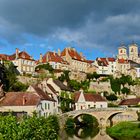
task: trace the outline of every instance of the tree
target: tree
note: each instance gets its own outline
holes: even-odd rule
[[[81,81],[80,86],[81,84],[81,87],[84,91],[88,91],[90,83],[89,81],[85,80],[86,81]]]
[[[92,74],[92,78],[94,79],[95,78],[97,82],[98,77],[99,79],[100,77],[100,75],[95,72]]]
[[[69,75],[70,71],[66,70],[65,71],[64,69],[63,74],[62,73],[60,77],[57,78],[61,81],[64,82],[64,81],[69,82],[70,80]]]
[[[91,79],[93,79],[93,74],[89,73],[86,75],[86,80],[87,78],[90,82]]]
[[[80,82],[79,82],[75,80],[70,80],[68,84],[71,89],[72,87],[72,89],[77,91],[80,90],[81,86]]]
[[[106,95],[106,99],[110,101],[116,101],[117,100],[117,96],[115,94],[111,94],[107,96]]]
[[[126,83],[131,82],[132,78],[131,80],[131,76],[127,75],[125,76],[123,73],[122,76],[120,78],[120,82],[123,87],[126,85],[124,84],[128,84]]]
[[[51,73],[55,72],[54,71],[53,67],[48,63],[39,65],[35,68],[35,70],[39,70],[43,69],[47,70]]]
[[[127,94],[127,96],[130,92],[130,89],[126,88],[128,87],[123,87],[121,90],[121,91],[123,94]]]
[[[115,94],[120,93],[121,89],[120,79],[119,78],[115,78],[115,79],[112,77],[110,77],[110,82],[112,91],[116,92],[115,93]]]

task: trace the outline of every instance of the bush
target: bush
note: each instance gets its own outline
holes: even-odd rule
[[[19,140],[23,139],[36,140],[56,140],[58,139],[58,135],[59,127],[58,120],[56,116],[49,116],[47,119],[43,117],[38,117],[35,115],[32,117],[25,117],[21,120],[23,121],[17,122],[17,118],[11,115],[7,115],[9,116],[0,116],[0,139],[3,140],[7,139],[10,140]]]
[[[121,140],[122,137],[122,140],[127,138],[128,139],[140,139],[140,131],[139,124],[135,123],[127,122],[122,122],[113,127],[107,129],[107,133],[112,137],[116,139],[120,139]]]
[[[116,101],[117,100],[117,96],[115,94],[111,94],[107,96],[106,95],[106,99],[109,101]]]
[[[22,82],[16,81],[18,82],[14,83],[10,90],[11,91],[16,91],[14,92],[21,91],[27,91],[25,90],[29,87],[28,86],[27,84],[20,83]]]

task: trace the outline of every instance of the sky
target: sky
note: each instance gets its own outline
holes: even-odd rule
[[[133,40],[140,46],[140,0],[0,0],[0,53],[11,54],[15,53],[15,48],[19,48],[21,51],[25,50],[36,59],[40,58],[39,57],[40,53],[44,54],[48,51],[57,51],[59,47],[61,51],[66,47],[74,47],[79,52],[83,52],[83,55],[88,59],[94,60],[97,57],[108,57],[115,56],[117,53],[117,49],[123,42],[127,47]]]

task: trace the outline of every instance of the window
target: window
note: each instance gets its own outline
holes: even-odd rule
[[[45,103],[45,109],[47,109],[47,103]]]
[[[48,102],[48,111],[50,108],[50,104]]]

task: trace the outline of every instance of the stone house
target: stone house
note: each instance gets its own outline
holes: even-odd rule
[[[42,116],[47,117],[48,115],[56,113],[55,110],[55,100],[51,98],[44,93],[40,90],[36,89],[37,90],[31,90],[34,92],[10,92],[6,93],[4,97],[0,99],[0,112],[11,112],[9,111],[16,112],[23,112],[28,114],[26,115],[32,115],[33,112],[35,112],[40,116]]]
[[[79,91],[81,92],[76,92],[74,96],[75,104],[75,110],[89,109],[92,108],[107,108],[108,105],[106,100],[100,95],[99,94],[87,93],[83,93],[83,91]]]
[[[135,106],[140,105],[140,98],[133,98],[129,99],[126,99],[122,100],[119,104],[119,106]]]
[[[68,70],[69,69],[69,65],[67,61],[63,60],[61,56],[59,56],[61,55],[55,52],[47,52],[43,57],[41,53],[40,55],[40,59],[38,63],[39,64],[44,64],[48,63],[54,68],[52,69],[59,70]]]
[[[19,50],[20,49],[16,48],[16,52],[13,54],[12,55],[0,54],[0,59],[3,60],[7,60],[13,62],[13,64],[17,67],[17,71],[18,70],[20,74],[29,73],[29,74],[33,74],[35,70],[35,60],[31,57],[33,56],[30,56],[27,52],[23,51],[19,52]]]

